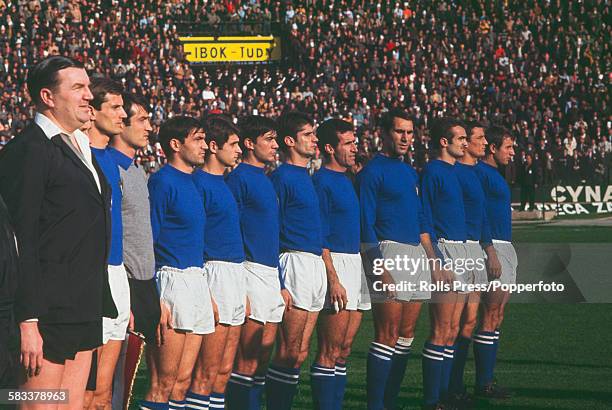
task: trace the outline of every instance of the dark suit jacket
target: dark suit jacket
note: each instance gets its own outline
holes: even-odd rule
[[[18,283],[17,252],[14,233],[5,203],[0,194],[0,340],[2,340],[6,332],[2,325],[7,324],[11,319],[17,284]],[[0,350],[2,350],[2,343],[0,343]]]
[[[107,259],[110,246],[110,188],[94,157],[93,162],[101,183],[100,193],[91,172],[70,147],[60,137],[49,140],[39,126],[33,122],[0,151],[0,193],[6,202],[14,225],[19,247],[19,278],[15,306],[15,317],[18,322],[31,318],[36,318],[45,323],[72,323],[99,320],[102,316],[117,317],[117,311],[112,299],[108,282]]]
[[[13,375],[17,374],[15,365],[18,363],[18,355],[15,348],[11,348],[11,341],[15,339],[16,329],[12,314],[17,282],[18,282],[17,253],[15,238],[8,211],[0,195],[0,388],[12,388],[16,387],[16,381]]]

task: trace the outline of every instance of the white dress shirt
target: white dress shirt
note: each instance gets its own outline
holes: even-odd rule
[[[89,144],[89,138],[81,131],[77,129],[72,133],[65,131],[46,116],[40,113],[36,113],[34,121],[43,131],[49,139],[61,133],[74,137],[83,156],[81,159],[90,171],[97,185],[99,192],[101,192],[101,187],[99,177],[93,165],[92,154]]]

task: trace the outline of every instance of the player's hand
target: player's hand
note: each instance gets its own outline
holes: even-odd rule
[[[21,344],[21,361],[28,377],[38,376],[42,368],[43,360],[43,341],[38,328],[38,322],[20,322]]]
[[[442,268],[437,266],[433,268],[431,276],[434,283],[442,282],[443,284],[452,285],[454,280],[455,276],[453,271]]]
[[[211,294],[211,303],[213,311],[214,319],[215,326],[219,324],[219,313],[218,306]]]
[[[250,317],[251,313],[251,307],[250,300],[247,295],[246,299],[245,316],[246,318]]]
[[[498,279],[501,277],[501,264],[499,260],[495,251],[488,253],[486,261],[486,266],[488,277],[490,281]]]
[[[329,282],[328,285],[329,293],[330,297],[330,301],[336,312],[341,311],[345,309],[348,302],[348,300],[345,288],[344,288],[337,279],[333,282]]]
[[[156,337],[157,345],[160,346],[164,343],[165,331],[172,328],[172,316],[170,310],[164,302],[160,300],[160,311],[161,309],[160,321],[157,327],[157,333]]]
[[[286,310],[289,311],[292,309],[292,298],[288,290],[286,289],[281,289],[281,295],[284,301]]]
[[[134,331],[134,316],[132,311],[130,309],[130,316],[128,326],[128,330],[130,331]]]
[[[385,292],[387,299],[391,300],[396,298],[397,294],[396,295],[395,287],[390,285],[395,285],[395,282],[393,278],[389,272],[385,269],[384,270],[381,276],[381,280],[384,286]]]

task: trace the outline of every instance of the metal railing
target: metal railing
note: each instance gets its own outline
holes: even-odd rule
[[[281,34],[283,29],[282,23],[263,20],[246,20],[244,21],[223,21],[212,24],[207,22],[189,21],[181,21],[177,22],[178,31],[180,35],[201,36],[220,36],[243,35],[262,35]]]

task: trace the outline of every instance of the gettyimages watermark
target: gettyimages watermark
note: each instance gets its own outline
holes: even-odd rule
[[[484,257],[480,258],[458,258],[454,259],[448,258],[443,259],[439,258],[429,258],[425,257],[417,258],[412,258],[407,255],[397,255],[393,258],[374,258],[372,266],[372,273],[375,275],[382,275],[385,271],[404,272],[410,275],[416,275],[419,271],[428,270],[435,268],[453,271],[457,275],[462,275],[474,270],[482,270],[486,269],[486,261]]]
[[[481,248],[462,244],[445,245],[442,251],[436,249],[437,258],[428,258],[423,251],[416,252],[407,246],[381,247],[378,255],[364,262],[366,276],[364,290],[374,303],[388,301],[390,292],[394,294],[393,298],[400,300],[429,300],[433,294],[448,292],[468,293],[475,292],[485,293],[506,292],[510,294],[509,303],[612,303],[612,277],[609,273],[612,262],[612,243],[526,243],[512,244],[494,244],[501,274],[498,278],[491,275],[492,263]],[[432,269],[435,265],[437,271],[443,270],[451,273],[445,280],[436,280],[436,274],[432,279]]]

